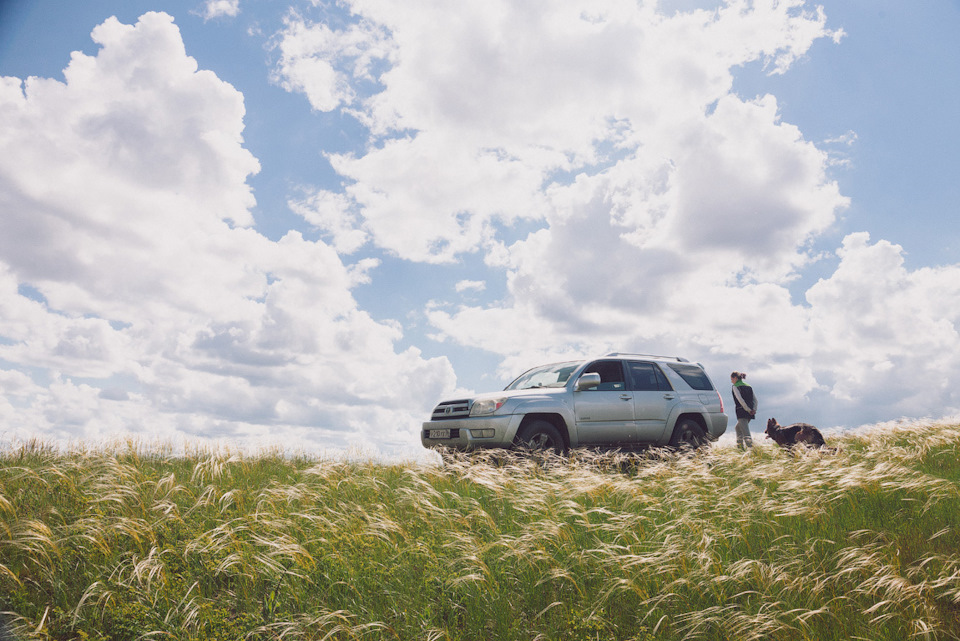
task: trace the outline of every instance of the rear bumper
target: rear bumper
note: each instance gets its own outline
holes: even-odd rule
[[[715,440],[725,433],[727,427],[728,419],[727,415],[724,413],[711,413],[706,415],[708,424],[707,427],[708,436],[711,440]]]
[[[511,446],[523,415],[506,415],[423,422],[421,432],[421,444],[427,448],[442,446],[464,451],[483,448],[507,448]],[[441,437],[444,430],[448,430],[449,437]],[[483,435],[492,433],[492,437]]]

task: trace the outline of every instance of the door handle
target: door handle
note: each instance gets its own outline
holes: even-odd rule
[[[673,394],[664,394],[664,398],[667,400],[672,400],[676,398],[677,397]]]
[[[624,394],[623,394],[620,396],[621,400],[627,401],[632,400],[632,396]]]

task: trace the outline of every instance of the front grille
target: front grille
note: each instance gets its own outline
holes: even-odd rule
[[[431,421],[438,421],[456,419],[465,417],[469,415],[470,407],[470,400],[455,400],[440,403],[434,410],[431,417]]]

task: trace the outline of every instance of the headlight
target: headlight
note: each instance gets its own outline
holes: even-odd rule
[[[504,397],[499,398],[485,399],[475,401],[470,411],[470,416],[490,415],[503,406],[507,399]]]

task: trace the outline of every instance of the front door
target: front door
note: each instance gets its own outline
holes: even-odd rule
[[[628,446],[635,445],[638,440],[635,417],[634,395],[628,388],[621,361],[597,361],[586,368],[583,373],[596,373],[600,375],[601,383],[597,388],[574,392],[574,400],[579,442],[583,445]]]

